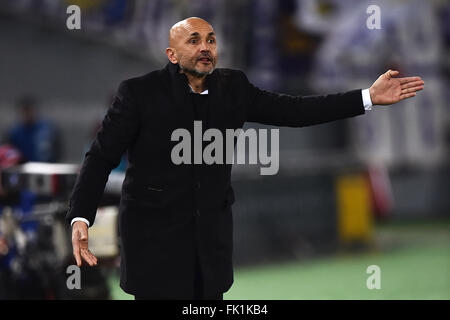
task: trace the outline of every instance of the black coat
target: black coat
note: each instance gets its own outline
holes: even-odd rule
[[[233,238],[232,213],[231,206],[235,200],[231,182],[231,164],[193,165],[186,164],[174,165],[171,159],[171,149],[179,142],[171,140],[171,133],[178,128],[187,128],[193,137],[194,113],[190,103],[188,82],[185,74],[180,74],[178,65],[169,63],[165,68],[122,82],[115,99],[102,122],[102,126],[86,155],[72,193],[66,218],[83,217],[93,224],[97,207],[102,196],[110,171],[119,164],[122,154],[127,150],[129,163],[123,185],[119,213],[119,225],[121,252],[121,286],[126,293],[158,298],[189,298],[193,295],[195,250],[198,249],[205,294],[210,294],[220,291],[225,292],[231,287],[233,280],[232,256]],[[240,129],[246,121],[279,126],[301,127],[364,114],[361,91],[356,90],[341,94],[305,97],[276,94],[261,90],[251,84],[242,71],[218,68],[206,79],[209,92],[209,108],[208,121],[209,127],[221,130],[225,137],[225,129]]]

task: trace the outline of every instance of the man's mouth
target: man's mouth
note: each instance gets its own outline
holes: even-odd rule
[[[199,62],[206,63],[211,63],[211,58],[207,57],[202,57],[198,59]]]

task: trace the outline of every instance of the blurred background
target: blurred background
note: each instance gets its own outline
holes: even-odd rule
[[[399,70],[402,76],[420,75],[425,81],[425,89],[414,98],[389,107],[378,106],[363,116],[302,129],[280,128],[280,170],[276,176],[261,176],[256,165],[234,165],[232,178],[237,200],[233,207],[235,283],[224,299],[450,299],[450,95],[450,5],[449,1],[393,0],[388,1],[342,0],[78,0],[0,0],[0,266],[0,299],[131,299],[119,288],[118,273],[119,263],[116,219],[121,185],[127,165],[126,157],[111,174],[94,225],[90,230],[90,245],[100,261],[96,268],[81,268],[81,289],[69,290],[67,267],[73,264],[70,229],[64,222],[68,199],[79,167],[120,82],[165,66],[168,31],[173,24],[189,16],[202,17],[212,24],[218,36],[219,66],[244,70],[251,82],[263,89],[297,95],[322,94],[369,87],[378,76],[390,68]],[[65,10],[73,3],[81,8],[81,29],[69,30],[65,22],[71,14]],[[369,290],[365,283],[370,275],[366,271],[373,264],[381,269],[381,289]],[[369,4],[380,7],[381,29],[370,29],[367,25]],[[246,127],[264,128],[250,122]]]

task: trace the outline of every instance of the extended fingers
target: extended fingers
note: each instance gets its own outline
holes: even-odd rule
[[[414,92],[422,90],[425,87],[421,86],[417,86],[413,87],[404,89],[401,90],[401,94],[413,93]]]
[[[407,88],[423,86],[424,85],[424,81],[422,80],[415,80],[417,81],[406,82],[408,83],[401,84],[401,89],[407,89]]]
[[[78,267],[80,267],[82,263],[80,252],[80,247],[78,241],[74,240],[76,241],[73,241],[73,254],[74,256]]]
[[[97,258],[89,251],[88,246],[88,236],[87,231],[82,228],[80,229],[74,229],[72,237],[73,253],[76,260],[77,266],[81,266],[83,260],[91,266],[95,266],[97,263]]]
[[[413,93],[409,93],[401,94],[400,96],[400,100],[402,100],[416,96],[416,92],[411,92]]]
[[[418,81],[422,81],[422,78],[417,76],[413,77],[409,77],[399,78],[400,82],[402,85],[405,84],[412,82]]]
[[[88,247],[88,243],[87,236],[83,237],[83,235],[80,240],[80,247],[81,257],[91,266],[93,266],[97,264],[97,258],[89,251]]]
[[[73,254],[76,260],[77,266],[80,267],[82,263],[82,260],[80,252],[81,247],[80,244],[80,233],[78,230],[74,230],[72,236],[72,242],[73,250]]]
[[[97,258],[87,249],[81,249],[81,255],[86,262],[91,266],[95,266],[97,263]]]

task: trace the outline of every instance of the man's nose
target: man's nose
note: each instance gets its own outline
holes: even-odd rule
[[[200,50],[201,52],[206,51],[210,52],[208,51],[210,51],[210,47],[207,41],[202,41],[200,46]]]

